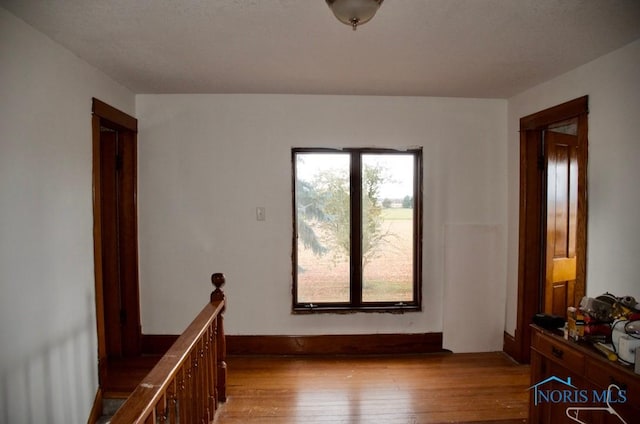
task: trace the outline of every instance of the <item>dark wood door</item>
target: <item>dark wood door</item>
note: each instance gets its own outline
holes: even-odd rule
[[[543,312],[565,317],[567,306],[573,306],[576,275],[576,243],[578,211],[578,136],[549,130],[544,132],[544,138],[546,165],[546,197],[547,201],[546,214],[546,248],[544,298]]]
[[[100,126],[100,181],[102,252],[102,291],[104,306],[104,318],[106,353],[109,358],[140,355],[140,328],[138,282],[135,191],[136,177],[136,153],[135,138],[132,134],[114,127]]]

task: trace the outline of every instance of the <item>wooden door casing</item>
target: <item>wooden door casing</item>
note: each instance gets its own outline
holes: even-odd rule
[[[543,295],[546,271],[546,253],[544,240],[546,239],[546,188],[544,180],[546,161],[544,157],[543,140],[543,133],[565,120],[575,120],[577,124],[575,132],[579,142],[578,157],[578,186],[576,230],[576,272],[572,303],[577,304],[585,293],[586,279],[586,254],[587,184],[586,173],[588,154],[588,95],[567,102],[521,118],[520,123],[520,164],[518,274],[518,285],[516,326],[514,334],[504,333],[503,350],[519,362],[529,363],[531,333],[530,324],[534,315],[542,311],[544,306]]]
[[[109,358],[139,355],[141,350],[141,332],[139,308],[137,218],[136,192],[137,186],[137,119],[94,98],[92,108],[93,167],[94,263],[99,379],[101,384],[107,380],[107,366]],[[126,325],[122,325],[123,311]],[[116,172],[116,167],[122,167],[121,171]]]

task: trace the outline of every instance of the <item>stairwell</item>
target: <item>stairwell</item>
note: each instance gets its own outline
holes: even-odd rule
[[[110,398],[106,399],[103,399],[102,404],[102,414],[99,418],[96,424],[106,424],[110,423],[111,418],[122,405],[126,399],[124,398]]]

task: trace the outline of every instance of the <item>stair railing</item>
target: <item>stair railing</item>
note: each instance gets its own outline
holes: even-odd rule
[[[110,424],[153,423],[169,423],[173,424],[208,423],[213,422],[219,402],[226,402],[226,349],[223,320],[226,303],[225,296],[221,288],[226,282],[223,273],[212,274],[211,280],[216,289],[211,293],[210,301],[143,380],[111,419]]]

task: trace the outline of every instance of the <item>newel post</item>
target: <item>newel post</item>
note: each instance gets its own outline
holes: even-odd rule
[[[223,301],[223,307],[220,314],[217,318],[218,323],[217,328],[216,340],[217,352],[217,384],[218,402],[226,402],[226,384],[227,378],[226,349],[226,345],[224,329],[224,319],[223,315],[226,309],[226,297],[221,288],[226,282],[224,275],[221,273],[214,273],[211,277],[211,281],[215,288],[210,297],[211,302],[218,301]]]

